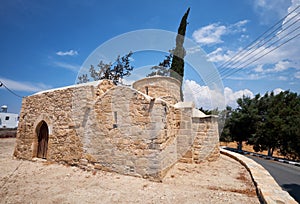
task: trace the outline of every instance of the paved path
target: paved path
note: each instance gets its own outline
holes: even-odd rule
[[[278,162],[270,160],[263,159],[258,157],[251,156],[247,156],[263,166],[274,178],[279,185],[285,190],[299,203],[300,203],[300,167],[295,166],[288,164]]]

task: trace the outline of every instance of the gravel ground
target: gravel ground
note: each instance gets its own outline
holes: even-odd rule
[[[46,162],[35,162],[12,159],[12,154],[15,141],[14,137],[13,138],[0,139],[0,203],[110,203],[218,203],[259,203],[254,186],[249,174],[245,168],[233,159],[222,155],[218,161],[214,162],[205,162],[199,165],[178,163],[171,169],[161,183],[152,182],[145,179],[121,175],[116,173],[100,171],[94,172],[90,172],[84,171],[76,167],[72,167]]]

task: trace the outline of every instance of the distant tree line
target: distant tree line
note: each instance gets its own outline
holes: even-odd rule
[[[221,120],[223,120],[227,116],[223,130],[220,137],[220,140],[225,142],[236,141],[239,149],[242,149],[242,142],[252,145],[255,151],[259,151],[268,150],[268,157],[273,155],[274,150],[279,150],[280,154],[288,158],[296,160],[300,160],[300,95],[289,91],[284,91],[274,95],[274,92],[267,93],[262,96],[258,94],[253,98],[244,96],[237,100],[238,107],[234,109],[227,107],[226,110],[218,113]]]

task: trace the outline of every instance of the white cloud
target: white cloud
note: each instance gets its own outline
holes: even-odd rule
[[[284,91],[284,90],[280,88],[277,88],[273,90],[273,91],[275,95],[279,94],[279,93]]]
[[[80,70],[80,66],[78,65],[74,65],[63,62],[60,62],[56,61],[54,62],[53,62],[55,66],[56,66],[70,70],[74,72],[78,72]]]
[[[230,45],[229,48],[218,48],[214,51],[208,54],[209,60],[213,62],[221,63],[227,61],[228,59],[232,59],[226,68],[244,68],[252,70],[252,74],[244,75],[248,80],[251,75],[251,79],[260,79],[261,77],[256,75],[257,72],[266,78],[267,74],[277,80],[286,80],[286,77],[279,77],[274,74],[279,73],[289,72],[292,69],[300,70],[300,60],[299,56],[300,48],[299,46],[300,42],[300,37],[295,38],[283,45],[288,40],[300,33],[298,31],[291,34],[288,33],[300,27],[299,26],[300,15],[296,16],[297,12],[300,12],[298,9],[286,18],[282,23],[281,28],[272,39],[267,38],[258,45],[261,47],[255,46],[251,51],[241,52],[245,54],[234,57],[237,54],[242,50],[232,51]],[[256,4],[261,7],[266,6],[275,9],[273,1],[265,0],[256,1]],[[291,0],[292,3],[288,9],[285,7],[285,15],[289,12],[293,11],[296,7],[300,5],[300,0]],[[287,21],[293,17],[295,17],[289,22]],[[281,0],[278,5],[284,2]],[[296,79],[299,75],[295,75]]]
[[[254,71],[259,73],[264,72],[263,65],[260,64],[258,65],[254,68]]]
[[[213,109],[211,100],[214,98],[214,100],[221,100],[226,99],[225,100],[225,105],[231,106],[231,107],[235,108],[238,106],[237,102],[236,102],[238,98],[243,98],[241,97],[246,96],[252,98],[255,96],[251,90],[247,89],[239,90],[234,92],[231,88],[227,87],[224,88],[224,96],[226,97],[221,97],[219,93],[213,90],[210,90],[208,86],[202,86],[192,80],[185,80],[183,89],[184,97],[185,101],[192,101],[194,102],[196,107],[198,108],[202,107],[205,109],[209,110]],[[281,88],[277,88],[273,90],[273,91],[275,95],[281,93],[279,92],[285,91]],[[222,100],[221,102],[218,104],[222,104]],[[300,71],[299,73],[299,78],[300,76]]]
[[[300,48],[299,46],[300,42],[300,38],[297,37],[288,42],[277,49],[271,52],[253,64],[259,65],[260,64],[273,64],[274,66],[273,68],[269,68],[264,72],[281,72],[286,70],[291,67],[293,68],[300,69],[300,60],[299,56]],[[256,53],[264,54],[270,51],[294,36],[299,32],[289,33],[295,30],[300,24],[295,22],[300,20],[300,16],[296,16],[297,13],[299,13],[299,8],[286,18],[282,23],[281,30],[277,32],[276,37],[270,41],[269,46],[267,44],[261,47],[259,51],[255,52]],[[278,8],[280,10],[285,8],[284,16],[289,12],[293,11],[296,7],[300,5],[300,0],[291,0],[292,3],[288,9],[285,7],[279,6],[285,2],[283,1],[274,1],[266,0],[261,2],[258,4],[264,5],[264,3],[268,7],[276,10],[274,7]],[[280,39],[283,39],[274,44],[275,45],[270,46],[271,43],[276,41]]]
[[[223,104],[228,105],[235,108],[237,105],[236,100],[244,96],[249,96],[250,98],[254,97],[254,95],[250,90],[246,89],[237,91],[233,91],[231,88],[227,87],[224,88],[224,94],[220,94],[220,93],[214,90],[209,90],[211,89],[207,86],[202,86],[192,80],[185,80],[184,82],[184,86],[183,90],[184,94],[184,100],[187,101],[194,101],[195,104],[198,108],[202,107],[205,109],[213,109],[212,104],[212,97],[214,101],[215,100],[221,100],[218,102],[214,104],[218,104],[222,105]],[[224,95],[225,97],[221,96]]]
[[[277,62],[272,70],[271,68],[272,72],[279,72],[283,71],[287,69],[291,66],[291,63],[288,61],[279,61],[278,64]]]
[[[194,105],[199,108],[202,107],[205,109],[212,109],[211,97],[208,86],[202,86],[192,80],[185,80],[184,82],[183,91],[184,97],[184,101],[192,101],[196,104]]]
[[[236,23],[227,26],[223,25],[220,25],[220,23],[216,23],[210,24],[199,29],[193,32],[192,36],[197,43],[204,45],[216,44],[221,43],[223,42],[222,37],[222,36],[236,33],[241,33],[246,31],[245,27],[244,27],[248,22],[248,20],[243,20]]]
[[[300,72],[296,72],[294,76],[296,77],[294,78],[300,79]]]
[[[264,66],[261,64],[257,65],[255,69],[254,67],[254,71],[260,73],[273,73],[282,72],[293,66],[293,65],[290,61],[286,60],[282,60],[278,62],[277,63],[272,65],[268,65],[268,66],[272,66],[266,69],[263,69]]]
[[[225,78],[232,80],[240,80],[238,81],[245,80],[258,80],[263,79],[267,77],[267,75],[259,73],[250,73],[252,74],[246,73],[242,73],[244,74],[234,75],[231,76],[230,74],[229,76]]]
[[[225,101],[226,105],[228,105],[232,107],[236,107],[237,105],[236,101],[238,98],[242,98],[243,96],[247,96],[251,98],[255,97],[254,96],[254,95],[251,91],[247,89],[236,91],[235,92],[230,88],[229,87],[225,87],[224,90],[225,97]]]
[[[260,23],[263,24],[268,24],[273,23],[275,22],[281,18],[286,14],[286,10],[290,4],[292,2],[289,0],[275,0],[277,1],[271,0],[254,0],[252,3],[254,10],[258,15],[260,18]]]
[[[226,33],[226,27],[223,25],[219,25],[218,23],[214,23],[201,28],[195,31],[194,31],[192,35],[196,42],[202,44],[206,45],[210,44],[214,44],[223,42],[220,37]]]
[[[187,47],[186,52],[187,56],[189,54],[193,54],[200,51],[201,49],[201,47],[199,46],[196,46],[188,48]]]
[[[246,32],[246,27],[245,29],[244,25],[245,27],[248,22],[249,24],[249,20],[243,20],[239,21],[236,23],[228,26],[227,32],[230,33],[241,33]]]
[[[56,52],[57,55],[62,56],[74,56],[78,55],[78,52],[74,50],[70,50],[68,51],[64,51],[66,52],[60,51]]]
[[[288,79],[288,77],[282,76],[278,76],[278,80],[283,81],[287,81]]]
[[[230,59],[233,55],[233,54],[230,50],[224,51],[222,47],[221,49],[220,47],[208,54],[207,55],[209,61],[214,62],[224,62],[228,60],[230,60]]]
[[[43,90],[50,89],[51,87],[42,83],[36,83],[20,81],[16,81],[9,79],[0,77],[0,81],[6,85],[10,90],[17,91],[34,92],[42,91]],[[4,89],[3,85],[0,89]]]

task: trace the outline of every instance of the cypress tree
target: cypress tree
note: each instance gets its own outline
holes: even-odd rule
[[[189,7],[186,12],[182,18],[179,26],[178,31],[176,38],[176,46],[173,52],[173,57],[171,67],[170,69],[172,70],[170,76],[176,78],[180,78],[181,86],[184,74],[184,58],[186,53],[184,48],[183,46],[186,30],[187,24],[187,19],[190,9]],[[182,90],[181,88],[181,99],[183,99]]]

